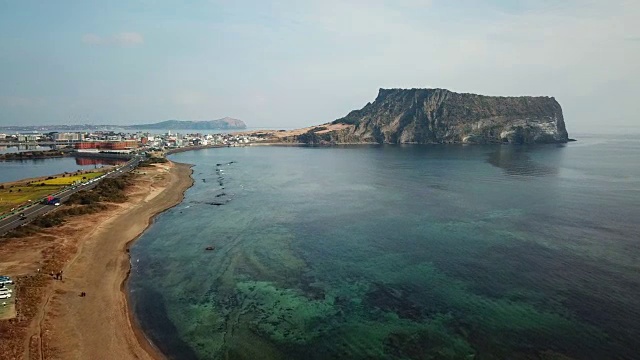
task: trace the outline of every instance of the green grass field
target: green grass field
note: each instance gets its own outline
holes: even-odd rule
[[[54,185],[61,186],[72,185],[76,183],[85,182],[94,178],[101,176],[104,172],[95,172],[91,173],[76,175],[71,175],[64,177],[59,177],[43,181],[40,183],[44,183],[47,185]]]
[[[39,202],[45,197],[61,190],[66,186],[72,185],[77,182],[84,182],[100,176],[105,172],[92,172],[86,174],[62,176],[58,176],[51,179],[39,181],[19,183],[15,183],[11,185],[6,184],[0,187],[0,214],[3,214],[21,206],[29,204],[29,202]]]

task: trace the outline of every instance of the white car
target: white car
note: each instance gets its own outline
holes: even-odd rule
[[[8,279],[4,280],[0,280],[0,285],[11,285],[15,283],[12,280]]]
[[[6,299],[11,298],[11,294],[9,293],[0,293],[0,299]]]
[[[0,288],[0,293],[12,293],[12,289],[4,288]]]

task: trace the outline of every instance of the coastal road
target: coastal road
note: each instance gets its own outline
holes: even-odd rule
[[[28,223],[38,216],[43,215],[59,207],[56,206],[37,203],[20,212],[2,219],[0,221],[0,236],[20,226]],[[118,177],[135,169],[143,158],[142,156],[135,156],[125,164],[112,171],[105,174],[104,177],[109,178]],[[100,181],[92,181],[80,185],[68,188],[55,195],[55,197],[60,198],[63,204],[71,195],[79,191],[93,189]],[[19,214],[24,213],[24,218]]]

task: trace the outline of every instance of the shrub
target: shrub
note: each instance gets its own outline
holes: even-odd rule
[[[48,228],[62,224],[64,221],[63,216],[57,212],[41,216],[36,218],[31,224],[38,227],[44,228]]]
[[[156,157],[152,157],[139,163],[139,166],[142,167],[148,167],[156,163],[165,163],[169,161],[165,158]]]
[[[131,181],[132,177],[129,173],[117,178],[107,178],[103,180],[93,189],[80,191],[72,195],[67,202],[69,204],[76,204],[87,205],[102,202],[123,202],[128,200],[124,191]]]
[[[108,206],[99,202],[123,202],[128,199],[124,191],[128,185],[132,183],[134,175],[130,174],[126,174],[117,178],[109,178],[102,180],[93,190],[83,190],[73,194],[64,205],[79,205],[77,206],[66,206],[48,214],[38,217],[28,224],[17,228],[0,237],[10,238],[15,237],[24,237],[36,233],[42,228],[50,228],[64,223],[66,218],[79,215],[95,213],[106,209]]]

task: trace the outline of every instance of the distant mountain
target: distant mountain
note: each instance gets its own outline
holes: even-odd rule
[[[169,120],[151,124],[141,124],[137,125],[123,126],[124,129],[135,130],[152,129],[163,129],[172,130],[176,129],[187,130],[227,130],[246,129],[246,125],[242,120],[226,117],[221,119],[204,121]]]
[[[92,124],[72,125],[47,125],[25,126],[18,125],[8,126],[0,126],[0,131],[4,131],[17,132],[21,131],[38,132],[61,131],[111,131],[132,130],[153,130],[158,129],[175,130],[232,130],[245,129],[246,125],[243,121],[228,117],[216,120],[204,121],[191,121],[169,120],[157,123],[149,124],[131,125],[127,126],[123,125],[96,125]]]
[[[0,126],[0,131],[17,132],[55,132],[53,131],[62,132],[89,131],[120,131],[123,127],[119,125],[107,125],[85,124],[78,124],[74,125],[22,125]]]

